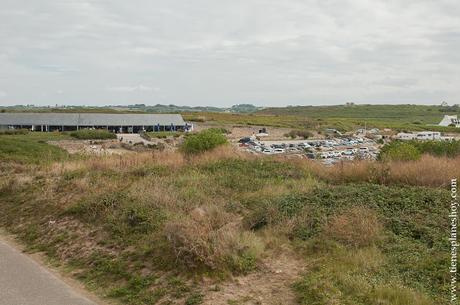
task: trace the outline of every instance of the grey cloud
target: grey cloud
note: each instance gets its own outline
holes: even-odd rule
[[[27,1],[0,0],[2,26],[0,30],[0,88],[9,93],[0,103],[72,104],[165,103],[200,105],[228,105],[247,102],[264,105],[313,104],[342,103],[346,101],[365,102],[420,103],[459,102],[460,64],[460,19],[454,12],[460,10],[460,2],[447,0],[378,0],[372,1],[350,0],[339,1],[301,0],[225,0],[221,1],[203,0],[190,1],[174,0],[137,1],[105,0]]]
[[[152,87],[140,84],[139,85],[131,86],[126,86],[110,87],[106,90],[112,91],[119,92],[133,92],[152,91],[159,91],[160,89],[156,87]]]

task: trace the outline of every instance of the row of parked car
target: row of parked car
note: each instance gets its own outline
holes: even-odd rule
[[[239,141],[241,146],[247,147],[251,151],[264,154],[301,154],[311,159],[319,159],[328,160],[329,164],[333,160],[352,160],[357,157],[365,159],[375,159],[378,153],[373,140],[360,138],[321,140],[308,140],[304,142],[300,142],[293,144],[281,143],[266,145],[250,138],[243,138]]]

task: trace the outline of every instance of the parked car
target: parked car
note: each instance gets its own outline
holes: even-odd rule
[[[337,158],[341,157],[341,152],[339,151],[333,151],[332,153],[332,157]]]
[[[243,137],[245,138],[241,138],[238,142],[244,144],[251,142],[251,138],[249,137]]]
[[[266,148],[262,150],[262,153],[267,154],[272,154],[273,152],[274,151],[270,148]]]

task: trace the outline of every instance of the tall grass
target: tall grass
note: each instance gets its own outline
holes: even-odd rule
[[[376,162],[360,161],[328,167],[304,160],[290,160],[274,157],[258,157],[237,151],[227,144],[199,154],[187,156],[179,152],[158,151],[60,161],[49,164],[26,165],[9,162],[3,167],[9,174],[0,176],[0,224],[19,235],[31,248],[40,250],[74,270],[82,280],[125,304],[153,304],[163,297],[179,304],[201,291],[202,277],[213,283],[224,282],[232,275],[259,271],[256,276],[270,276],[263,263],[276,260],[276,253],[296,253],[303,258],[307,271],[297,283],[296,292],[303,304],[375,304],[430,304],[439,299],[445,286],[446,246],[444,218],[448,202],[448,191],[435,187],[445,187],[460,168],[460,158],[453,159],[424,156],[419,160],[407,162]],[[429,186],[425,187],[410,187],[406,185]]]
[[[393,184],[398,184],[422,186],[433,187],[447,187],[450,183],[450,179],[456,177],[460,177],[460,157],[453,158],[441,157],[436,157],[428,155],[423,155],[419,160],[413,161],[397,161],[379,162],[365,161],[345,162],[329,167],[313,162],[308,162],[307,167],[316,176],[323,180],[336,184],[358,182],[366,182],[390,185]]]

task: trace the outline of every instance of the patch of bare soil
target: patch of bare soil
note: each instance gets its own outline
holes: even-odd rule
[[[129,152],[129,151],[123,148],[118,141],[108,140],[110,141],[101,141],[79,140],[62,140],[58,141],[49,141],[48,144],[54,145],[59,147],[67,151],[71,154],[79,154],[102,155],[111,155],[115,154],[120,155]]]
[[[257,134],[265,127],[268,135],[260,138],[266,140],[277,140],[285,138],[285,134],[292,130],[291,128],[270,127],[262,126],[256,126],[234,125],[225,124],[223,125],[219,125],[203,123],[194,123],[194,130],[199,131],[210,128],[215,127],[222,127],[230,131],[230,134],[227,135],[230,140],[237,140],[243,137],[249,137]]]
[[[298,304],[293,290],[292,285],[299,277],[304,270],[302,262],[296,258],[285,255],[276,258],[265,261],[262,270],[243,276],[234,277],[232,280],[216,285],[212,285],[203,290],[205,295],[203,304],[208,305],[221,305],[236,304],[259,305],[285,305]]]
[[[238,140],[244,137],[250,137],[254,135],[258,135],[259,131],[266,127],[267,135],[263,136],[259,136],[261,141],[289,140],[291,139],[285,136],[289,132],[294,129],[292,128],[273,127],[259,126],[231,125],[219,125],[204,123],[194,123],[194,130],[199,131],[210,128],[215,127],[221,127],[225,128],[231,132],[227,137],[231,140]],[[315,131],[311,130],[314,138],[325,138],[321,135]],[[296,139],[301,140],[301,137]]]

